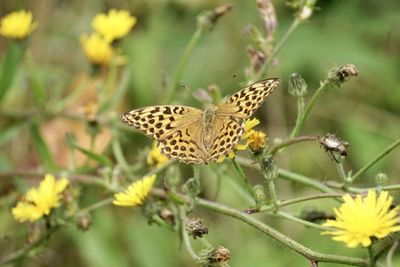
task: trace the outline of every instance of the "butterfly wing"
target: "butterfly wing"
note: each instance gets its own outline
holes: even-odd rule
[[[201,130],[202,111],[198,109],[186,106],[170,105],[163,105],[159,106],[154,106],[137,109],[124,114],[121,117],[122,123],[140,130],[145,134],[154,138],[157,140],[162,153],[171,159],[176,159],[188,163],[203,163],[206,159],[206,155],[198,143],[198,135]]]
[[[210,157],[209,161],[214,161],[218,160],[222,156],[226,156],[239,142],[241,137],[244,132],[244,123],[242,119],[236,118],[232,116],[220,116],[215,119],[215,132],[216,134],[211,148]]]
[[[242,89],[227,99],[226,102],[217,108],[215,123],[215,128],[216,130],[214,140],[211,151],[211,160],[217,160],[219,157],[224,156],[238,144],[244,132],[244,119],[248,118],[258,109],[265,99],[276,87],[279,83],[279,79],[273,78],[254,83]]]
[[[235,117],[245,119],[250,117],[261,105],[264,101],[267,96],[276,88],[280,81],[278,78],[271,78],[254,83],[245,87],[228,98],[222,105],[218,107],[217,113],[224,115],[231,115]]]
[[[202,163],[206,163],[208,153],[202,148],[201,141],[199,141],[199,136],[201,136],[201,125],[197,123],[194,123],[178,129],[172,134],[163,139],[159,140],[159,145],[161,152],[169,158],[178,160],[187,163],[194,163],[198,164]]]
[[[172,134],[178,129],[199,121],[201,119],[202,111],[198,109],[186,106],[172,105],[161,105],[159,106],[152,106],[133,110],[121,115],[121,119],[123,123],[131,127],[133,127],[154,138],[159,141],[167,137]]]

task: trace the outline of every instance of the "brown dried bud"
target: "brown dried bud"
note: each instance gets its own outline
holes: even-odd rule
[[[83,231],[89,230],[92,223],[92,220],[90,214],[86,213],[79,216],[78,217],[76,221],[76,224],[77,228]]]
[[[198,27],[199,27],[210,30],[214,27],[217,22],[221,17],[229,12],[233,7],[233,6],[228,4],[226,5],[218,6],[218,7],[211,11],[209,11],[203,14],[199,15],[197,19]]]
[[[208,261],[211,263],[227,263],[230,259],[231,255],[230,250],[222,246],[218,246],[218,247],[212,250],[208,253]]]
[[[261,51],[255,49],[251,46],[248,46],[247,49],[247,53],[250,60],[250,63],[252,68],[254,72],[258,72],[264,64],[265,62],[265,54]]]
[[[275,10],[273,5],[271,1],[269,0],[257,0],[257,4],[260,15],[264,23],[264,27],[266,34],[267,39],[273,39],[277,26],[277,20]]]
[[[351,77],[356,76],[360,73],[354,64],[347,64],[340,67],[334,68],[329,71],[327,77],[328,81],[337,86],[339,86],[346,81]]]
[[[192,238],[197,239],[195,238],[200,237],[201,238],[204,234],[208,234],[208,230],[206,226],[204,224],[202,220],[203,219],[197,218],[193,219],[187,219],[185,222],[185,228],[189,235],[194,237]]]
[[[173,225],[175,222],[175,216],[173,212],[170,209],[166,208],[162,208],[159,212],[159,216],[167,223],[171,225]]]

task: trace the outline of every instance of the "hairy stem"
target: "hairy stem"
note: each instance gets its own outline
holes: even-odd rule
[[[320,97],[321,93],[326,89],[328,84],[329,84],[327,79],[326,79],[322,82],[321,82],[320,86],[314,94],[308,104],[304,112],[301,117],[297,120],[296,124],[290,135],[290,138],[292,138],[296,136],[300,131],[303,125],[311,111],[311,110],[319,97]]]
[[[352,182],[353,182],[365,172],[376,163],[388,154],[393,150],[400,145],[400,138],[396,140],[395,141],[379,154],[372,159],[363,167],[356,173],[348,179]]]

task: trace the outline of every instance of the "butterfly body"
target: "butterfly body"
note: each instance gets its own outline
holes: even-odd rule
[[[129,126],[136,128],[157,140],[162,153],[171,159],[176,159],[186,163],[206,164],[218,160],[221,156],[225,156],[239,142],[241,137],[244,132],[244,120],[250,117],[254,112],[262,103],[266,97],[279,84],[279,79],[274,78],[261,81],[250,85],[242,89],[230,97],[221,106],[208,105],[204,111],[192,107],[176,105],[164,105],[154,106],[133,110],[121,116],[122,121]]]

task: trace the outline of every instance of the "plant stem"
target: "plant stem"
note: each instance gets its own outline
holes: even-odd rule
[[[321,230],[327,230],[327,228],[318,224],[313,223],[299,218],[292,215],[286,212],[280,211],[279,210],[276,214],[279,216],[293,221],[306,226]]]
[[[343,196],[343,194],[337,193],[328,193],[324,194],[319,194],[308,196],[300,197],[284,201],[282,201],[279,203],[279,207],[282,207],[291,205],[299,203],[306,201],[318,199],[327,198],[339,198]]]
[[[387,155],[388,154],[398,146],[400,145],[400,138],[399,138],[379,154],[368,162],[365,166],[360,169],[360,170],[348,179],[352,182],[353,182],[362,174],[365,172],[377,162]]]
[[[373,249],[373,245],[371,244],[368,248],[369,264],[368,266],[371,267],[375,267],[376,265],[376,261],[374,257]]]
[[[326,89],[328,84],[329,84],[327,79],[325,79],[320,85],[320,86],[314,94],[308,104],[304,112],[300,118],[296,121],[296,124],[290,135],[290,138],[292,138],[296,136],[300,131],[311,110],[319,97],[324,90]]]
[[[232,162],[235,169],[243,185],[244,185],[246,190],[250,193],[254,200],[254,193],[253,189],[246,176],[243,170],[234,157],[231,161]]]
[[[198,262],[199,260],[199,258],[195,252],[191,244],[189,236],[185,228],[185,222],[186,216],[183,207],[181,207],[180,210],[181,224],[180,222],[181,229],[181,233],[184,243],[186,249],[190,255],[192,257],[193,261]]]
[[[281,169],[279,169],[278,172],[279,176],[280,176],[289,180],[311,186],[322,192],[329,193],[336,193],[334,190],[327,186],[313,179],[296,173]]]
[[[269,153],[270,155],[274,155],[278,152],[283,148],[291,145],[294,144],[307,141],[313,141],[317,140],[317,137],[313,136],[299,136],[301,137],[297,137],[285,140],[280,143],[275,145],[271,148]]]
[[[387,267],[393,267],[393,256],[399,244],[399,240],[395,240],[393,244],[390,248],[387,254],[386,261]]]
[[[197,27],[197,28],[185,49],[182,57],[178,67],[178,70],[170,86],[168,91],[169,91],[168,95],[165,99],[165,103],[167,103],[171,102],[171,101],[174,96],[178,86],[178,84],[182,77],[184,69],[185,69],[193,50],[193,49],[200,39],[203,34],[204,30],[202,27]]]
[[[363,259],[336,255],[319,253],[312,250],[306,247],[301,244],[260,221],[241,211],[221,204],[202,199],[198,199],[198,206],[202,207],[220,214],[232,217],[241,221],[251,226],[260,231],[269,237],[275,240],[286,248],[288,248],[293,251],[301,255],[310,260],[314,260],[320,262],[327,262],[351,265],[356,266],[368,266],[368,262]]]

